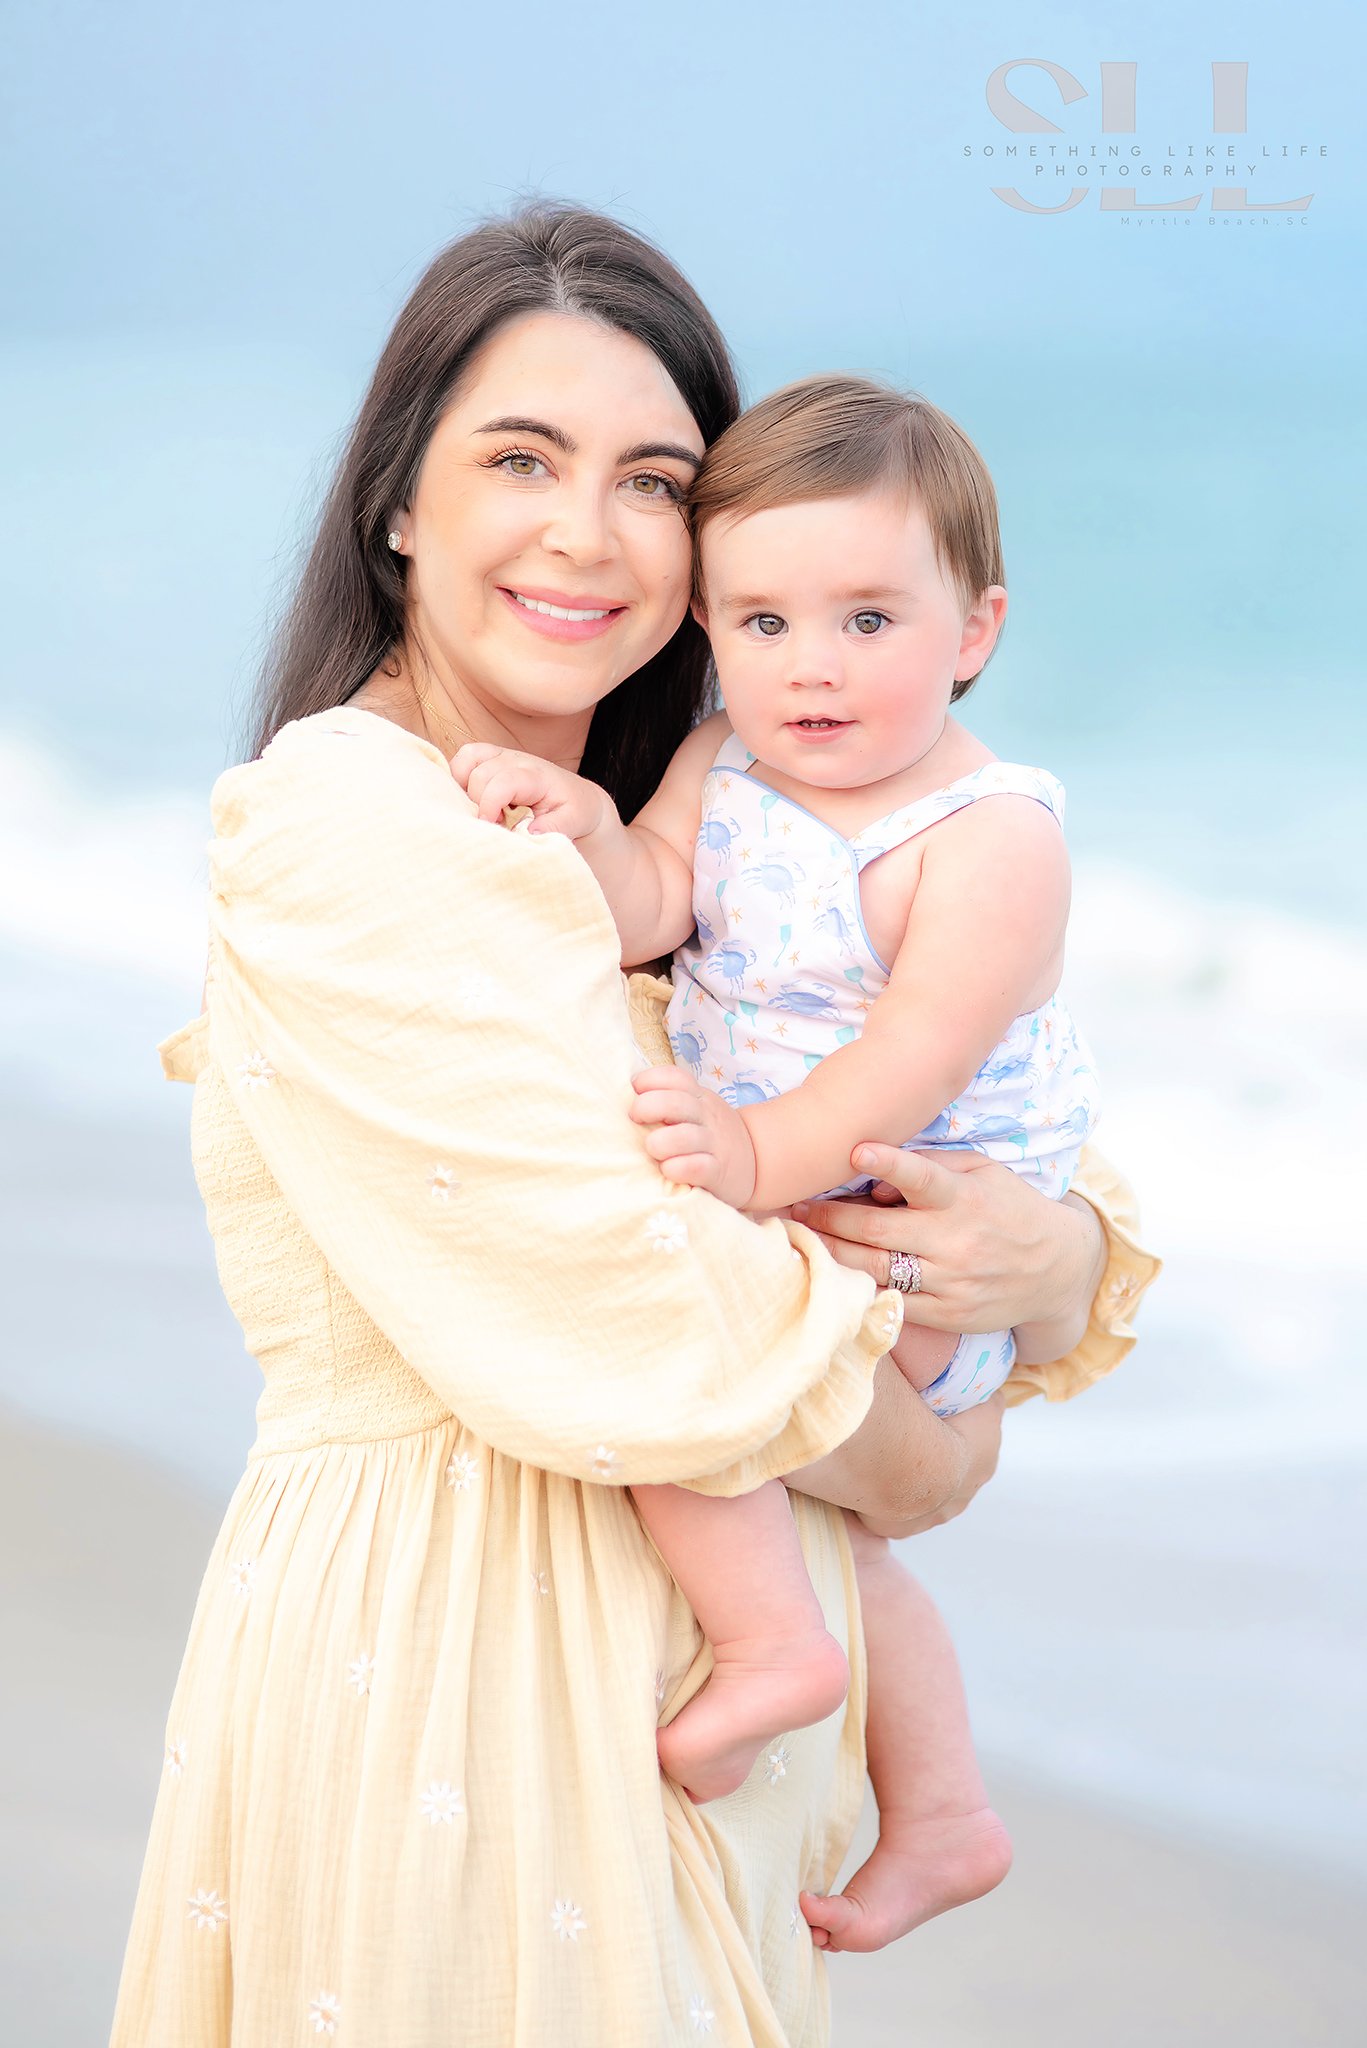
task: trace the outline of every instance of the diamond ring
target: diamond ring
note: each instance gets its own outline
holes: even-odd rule
[[[893,1251],[890,1256],[889,1286],[906,1294],[915,1294],[922,1291],[922,1268],[920,1258],[915,1254],[902,1251]]]

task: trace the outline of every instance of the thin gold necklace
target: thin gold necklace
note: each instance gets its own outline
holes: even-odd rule
[[[412,674],[410,678],[411,686],[429,737],[436,733],[438,747],[449,757],[466,742],[468,735],[456,735],[435,710],[426,691],[421,685],[416,674]]]

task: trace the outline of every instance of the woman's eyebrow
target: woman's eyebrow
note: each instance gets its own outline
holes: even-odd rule
[[[701,467],[702,457],[683,445],[664,442],[647,442],[638,444],[624,451],[619,458],[620,463],[624,464],[647,459],[676,459],[692,467],[695,471]]]
[[[564,430],[547,422],[523,416],[502,416],[489,421],[474,429],[476,433],[518,433],[534,435],[547,440],[566,454],[575,454],[578,444]],[[647,459],[674,459],[684,462],[695,470],[701,466],[701,456],[683,445],[664,442],[643,442],[623,451],[618,458],[619,465]]]
[[[473,430],[478,433],[507,433],[512,432],[536,435],[549,441],[567,454],[574,453],[577,445],[564,430],[544,421],[518,416],[502,416],[489,421]]]

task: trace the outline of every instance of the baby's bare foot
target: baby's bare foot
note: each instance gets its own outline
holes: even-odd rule
[[[714,1669],[705,1687],[656,1738],[661,1767],[698,1804],[732,1793],[743,1783],[762,1747],[780,1733],[820,1721],[841,1706],[849,1683],[845,1655],[829,1632],[819,1628],[797,1637],[751,1639],[714,1646]]]
[[[816,1946],[830,1950],[868,1952],[880,1949],[936,1915],[985,1895],[1005,1879],[1012,1860],[1011,1842],[1002,1821],[990,1808],[968,1813],[924,1818],[883,1816],[877,1847],[839,1895],[828,1897],[803,1892],[800,1902]]]

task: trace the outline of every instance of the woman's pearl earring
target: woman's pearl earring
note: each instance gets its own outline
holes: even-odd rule
[[[387,539],[388,546],[392,551],[399,552],[402,547],[403,535],[397,530],[388,532]]]

